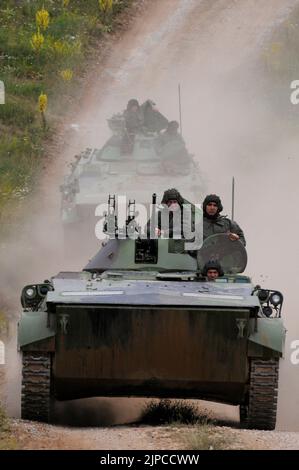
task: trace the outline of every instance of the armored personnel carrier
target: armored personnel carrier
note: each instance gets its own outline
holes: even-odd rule
[[[22,418],[48,422],[51,416],[51,399],[67,400],[97,396],[114,396],[196,398],[240,406],[240,421],[243,426],[260,429],[275,429],[276,415],[279,360],[283,352],[285,331],[281,317],[283,297],[280,292],[255,285],[248,276],[241,273],[246,269],[247,253],[240,241],[231,241],[225,233],[208,237],[196,253],[185,250],[184,239],[129,237],[128,233],[118,230],[116,222],[116,236],[107,240],[100,250],[81,272],[62,272],[45,282],[25,286],[22,292],[23,313],[19,325],[19,344],[23,359]],[[211,259],[218,259],[225,274],[212,282],[201,276],[203,265]],[[125,229],[135,218],[130,214]]]
[[[113,135],[101,149],[87,149],[77,156],[72,164],[70,174],[64,177],[64,182],[61,187],[61,217],[65,236],[66,246],[71,250],[76,251],[78,243],[82,251],[82,238],[86,249],[89,244],[89,251],[86,251],[86,256],[91,256],[99,243],[95,233],[95,226],[98,220],[95,214],[96,208],[101,204],[106,204],[108,193],[125,194],[128,200],[134,197],[140,204],[147,204],[151,199],[153,188],[160,193],[168,186],[171,178],[171,185],[177,188],[191,200],[200,201],[203,195],[204,187],[200,170],[192,155],[187,151],[184,141],[179,137],[165,141],[165,135],[154,131],[155,127],[151,125],[150,130],[144,128],[133,136],[127,134],[124,115],[118,114],[107,120]]]

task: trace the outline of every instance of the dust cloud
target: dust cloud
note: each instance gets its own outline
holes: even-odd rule
[[[138,421],[141,412],[147,400],[135,398],[129,399],[121,398],[93,398],[68,401],[64,402],[56,401],[53,405],[52,422],[59,425],[77,427],[89,427],[118,425]]]
[[[246,233],[249,261],[246,273],[264,287],[281,290],[285,296],[284,317],[288,332],[285,358],[281,363],[278,415],[278,429],[299,430],[299,390],[298,367],[290,363],[290,341],[299,338],[299,325],[296,316],[298,246],[297,242],[298,212],[296,205],[298,201],[298,137],[290,133],[263,93],[263,79],[259,61],[264,43],[298,3],[298,0],[244,0],[240,1],[226,0],[162,0],[149,2],[148,9],[112,52],[104,67],[100,66],[91,86],[87,89],[80,113],[72,116],[65,126],[65,150],[55,160],[43,178],[37,196],[28,202],[26,221],[20,232],[1,246],[1,291],[11,306],[12,315],[16,319],[20,313],[19,294],[22,286],[45,279],[61,270],[80,270],[87,260],[82,255],[86,247],[67,263],[63,254],[63,240],[59,214],[59,185],[73,156],[86,147],[101,146],[110,133],[105,120],[114,113],[124,109],[129,98],[133,97],[142,101],[151,97],[167,117],[178,120],[177,85],[182,84],[183,134],[189,148],[200,165],[208,193],[216,193],[221,196],[226,213],[230,216],[231,202],[231,177],[236,177],[235,218]],[[17,414],[19,409],[20,375],[10,373],[7,394],[11,414]],[[118,410],[114,402],[102,413],[100,408],[95,420],[114,423]],[[81,411],[68,413],[73,404],[57,407],[59,419],[73,414],[75,422],[81,422]],[[86,406],[90,409],[94,401],[89,401]],[[10,335],[15,339],[15,327]],[[167,181],[166,186],[171,186],[171,181]]]

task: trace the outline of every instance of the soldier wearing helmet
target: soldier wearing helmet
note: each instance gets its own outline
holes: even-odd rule
[[[140,107],[143,114],[144,122],[144,130],[148,132],[157,133],[161,132],[162,130],[167,128],[168,124],[168,119],[157,109],[156,105],[152,100],[148,99]]]
[[[142,130],[143,124],[143,114],[139,104],[138,100],[134,99],[130,99],[127,105],[127,107],[124,113],[125,123],[126,129],[129,135],[133,135]]]
[[[142,131],[144,122],[143,114],[138,101],[135,99],[130,99],[128,102],[127,107],[123,114],[125,122],[125,133],[122,139],[121,148],[121,152],[126,155],[127,154],[132,154],[134,149],[135,135]]]
[[[180,193],[177,189],[173,188],[166,190],[163,195],[163,197],[161,203],[167,205],[168,208],[174,208],[174,204],[182,208],[184,201],[184,200]]]
[[[181,144],[184,143],[182,136],[178,133],[179,127],[179,123],[176,121],[170,121],[167,126],[166,130],[159,136],[159,140],[158,142],[160,146],[162,148],[170,142],[177,142]]]
[[[157,214],[155,233],[159,236],[163,234],[163,236],[171,238],[184,238],[184,227],[190,227],[192,223],[192,216],[188,214],[183,215],[183,206],[188,203],[182,196],[178,190],[174,188],[172,188],[165,191],[162,198],[161,205]],[[150,220],[147,225],[147,233],[150,234]]]
[[[204,199],[203,204],[203,237],[204,239],[212,235],[222,233],[227,233],[231,240],[240,240],[246,247],[246,242],[244,234],[241,228],[236,222],[231,220],[225,216],[221,216],[220,213],[222,212],[223,208],[220,197],[214,194],[210,194]]]
[[[169,121],[167,128],[164,132],[160,134],[157,140],[157,151],[160,155],[167,168],[170,173],[177,173],[184,170],[187,166],[191,164],[191,158],[189,155],[183,138],[179,132],[179,123],[176,121]]]
[[[205,264],[202,271],[202,275],[206,277],[208,281],[213,281],[219,277],[222,277],[224,274],[223,270],[219,262],[215,260],[211,260],[206,263]]]

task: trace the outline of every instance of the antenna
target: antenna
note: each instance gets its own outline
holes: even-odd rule
[[[155,238],[155,234],[156,212],[156,203],[157,197],[156,193],[153,193],[152,196],[152,211],[150,221],[150,238],[153,239]]]
[[[181,99],[181,87],[179,83],[178,88],[179,104],[179,111],[180,127],[180,134],[182,135],[183,130],[182,125],[182,116]]]
[[[234,211],[235,189],[235,179],[233,176],[232,181],[232,215],[231,217],[233,222],[234,218]]]

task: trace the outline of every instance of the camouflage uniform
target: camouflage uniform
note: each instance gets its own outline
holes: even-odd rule
[[[143,115],[141,111],[140,110],[134,111],[130,110],[126,110],[124,113],[125,123],[128,134],[135,134],[141,131],[142,131],[143,125]]]
[[[135,99],[131,99],[128,103],[127,108],[124,112],[123,115],[125,122],[125,132],[122,139],[121,146],[121,153],[126,155],[127,154],[129,155],[133,153],[134,148],[135,136],[138,133],[142,132],[144,121],[143,114],[140,108],[138,101]],[[132,108],[136,108],[135,110]]]
[[[177,236],[184,240],[184,235],[188,229],[194,231],[194,214],[188,213],[183,216],[183,205],[188,203],[174,187],[165,191],[162,199],[160,209],[157,215],[156,223],[156,227],[164,232],[164,237],[175,238]],[[176,227],[174,226],[175,216],[173,212],[167,208],[167,203],[167,202],[171,200],[176,200],[180,207],[180,214],[179,218],[180,226]],[[164,222],[166,223],[166,227],[162,227],[162,212],[165,216]],[[147,229],[148,237],[150,234],[150,219],[147,224]]]
[[[151,100],[147,100],[146,102],[142,104],[140,108],[143,114],[145,130],[156,133],[161,131],[166,128],[168,124],[168,120],[155,108],[155,104]]]
[[[224,216],[220,216],[219,214],[217,218],[209,218],[204,215],[203,218],[203,237],[204,239],[212,235],[229,232],[237,234],[240,238],[240,242],[241,241],[245,247],[246,246],[246,242],[243,231],[237,223]]]
[[[236,222],[231,220],[225,216],[221,216],[220,213],[223,209],[222,205],[221,200],[218,195],[213,194],[209,194],[203,202],[203,238],[205,239],[212,235],[223,233],[234,233],[238,235],[241,242],[246,246],[246,242],[244,234],[242,230]],[[213,201],[217,205],[218,211],[215,216],[209,216],[206,211],[206,206]]]

